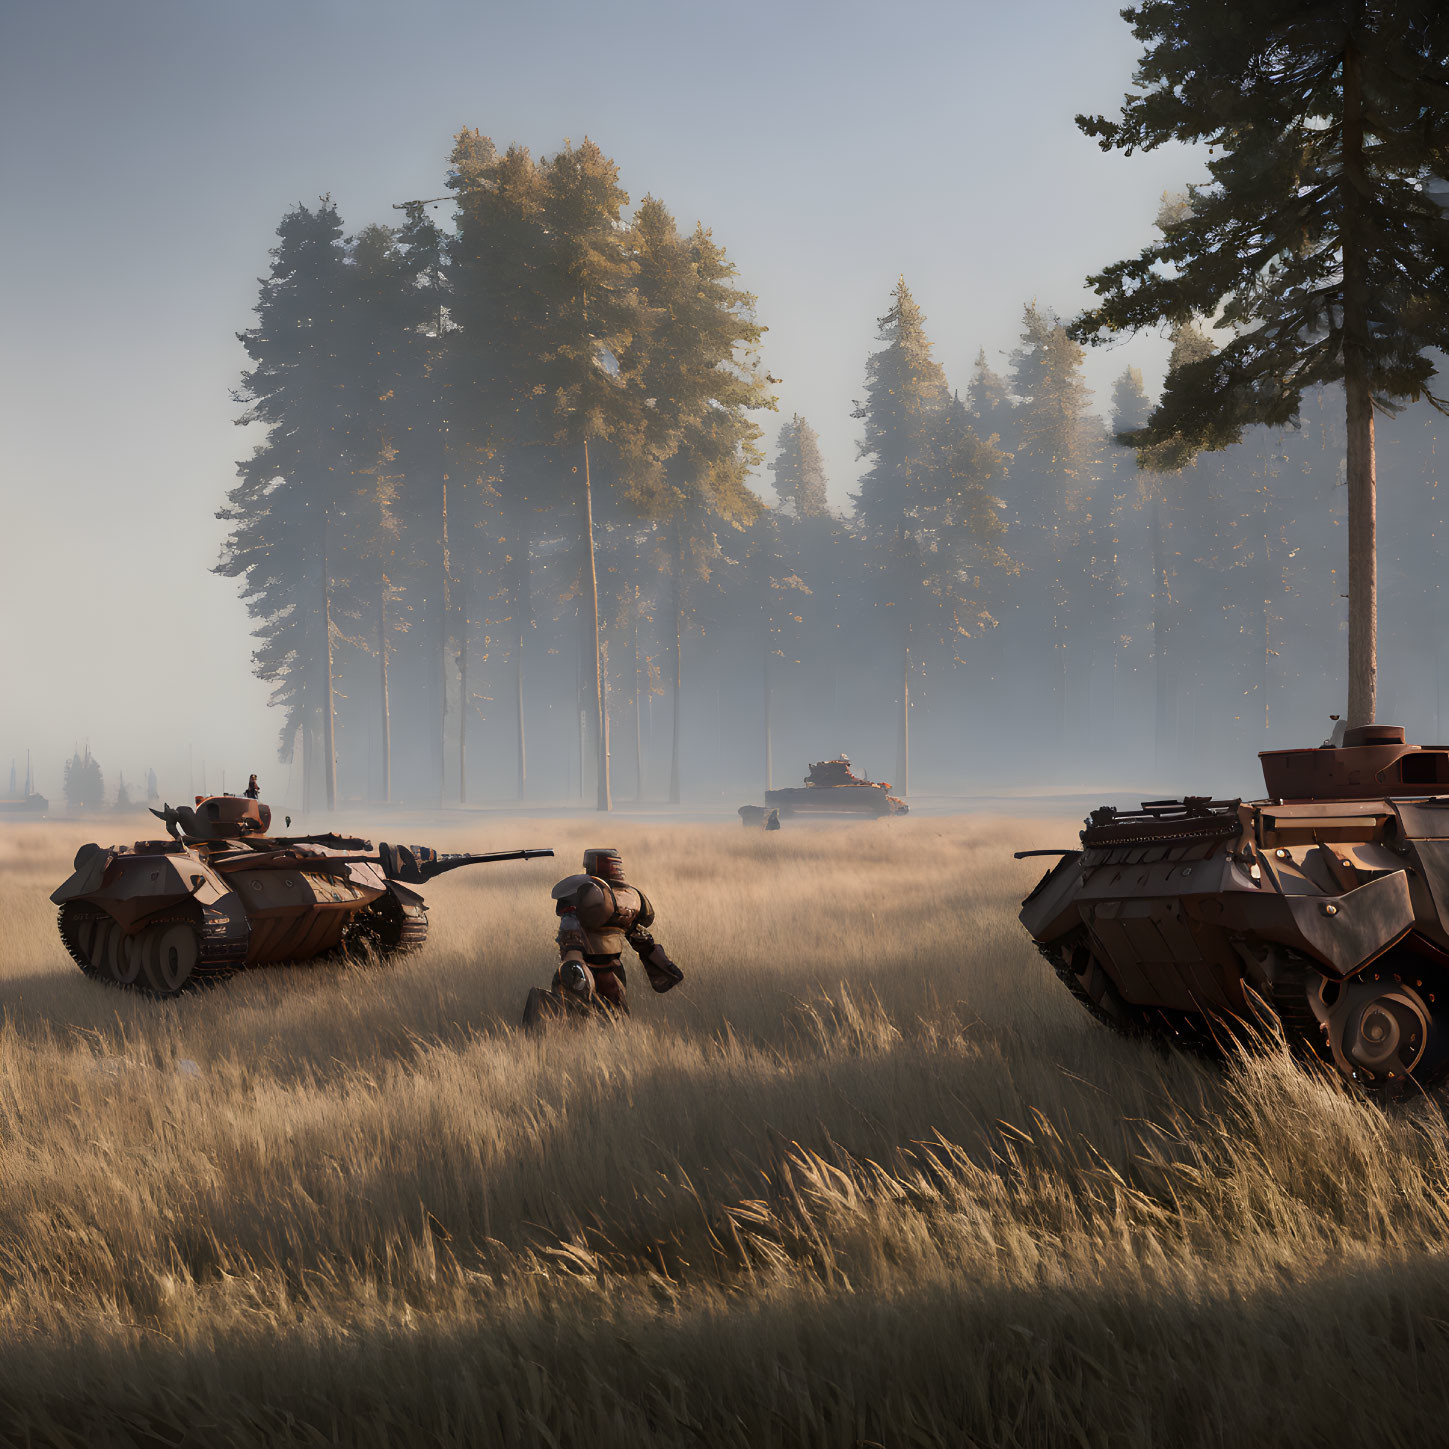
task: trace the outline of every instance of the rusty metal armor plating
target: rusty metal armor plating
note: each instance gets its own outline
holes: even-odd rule
[[[1345,1077],[1376,1091],[1430,1084],[1449,1076],[1449,747],[1410,747],[1397,726],[1364,726],[1318,748],[1264,752],[1261,759],[1269,798],[1252,802],[1201,797],[1145,802],[1139,811],[1099,808],[1087,819],[1079,849],[1031,853],[1061,856],[1023,903],[1020,918],[1071,993],[1096,1017],[1123,1031],[1211,1045],[1241,1021],[1260,1022],[1264,1003],[1292,1046],[1331,1061]]]
[[[532,1026],[544,1017],[582,1006],[627,1013],[626,975],[621,957],[627,943],[639,956],[655,992],[668,992],[684,977],[649,931],[655,920],[654,908],[642,891],[626,882],[617,852],[610,850],[585,851],[584,872],[561,879],[551,891],[560,925],[556,936],[561,962],[550,992],[531,992],[525,1011],[524,1025]]]
[[[428,924],[424,898],[413,888],[462,865],[553,855],[551,849],[448,855],[427,847],[382,844],[376,852],[367,839],[334,834],[270,837],[271,809],[254,798],[227,795],[151,812],[165,823],[169,838],[115,846],[83,845],[75,857],[74,872],[53,894],[62,942],[79,967],[91,977],[158,995],[173,995],[196,982],[247,966],[299,962],[337,951],[364,948],[383,958],[412,951],[424,944]]]

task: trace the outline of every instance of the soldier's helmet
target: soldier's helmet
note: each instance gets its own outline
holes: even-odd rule
[[[615,883],[624,884],[625,878],[621,858],[617,849],[610,848],[585,849],[583,856],[583,869],[586,874]]]

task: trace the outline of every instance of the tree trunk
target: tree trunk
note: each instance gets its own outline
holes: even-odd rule
[[[683,607],[682,573],[683,567],[683,543],[676,523],[671,603],[673,618],[673,661],[671,762],[668,799],[670,804],[679,804],[681,796],[680,779],[680,749]]]
[[[638,591],[636,585],[633,624],[634,704],[636,783],[636,801],[642,804],[645,794],[645,775],[642,710],[638,639]]]
[[[383,803],[391,804],[392,767],[391,752],[389,677],[389,644],[387,614],[387,598],[390,585],[385,574],[382,578],[379,599],[379,655],[380,671],[382,774],[383,778]]]
[[[1168,767],[1170,752],[1169,742],[1172,730],[1172,697],[1169,664],[1169,635],[1170,629],[1169,592],[1167,586],[1164,531],[1162,515],[1163,501],[1155,489],[1149,514],[1153,575],[1152,624],[1154,671],[1154,769],[1160,773]]]
[[[584,476],[585,528],[587,548],[588,589],[586,601],[589,612],[590,638],[590,697],[587,703],[591,711],[597,749],[597,810],[610,812],[612,805],[609,759],[608,723],[604,700],[596,563],[594,537],[589,443],[586,436],[583,444]]]
[[[772,684],[769,664],[770,653],[768,642],[764,649],[762,660],[763,714],[764,732],[764,765],[765,787],[767,791],[773,789],[772,693]]]
[[[908,797],[910,790],[910,693],[909,688],[910,654],[909,635],[903,644],[902,667],[902,697],[898,736],[897,775],[896,787],[903,797]]]
[[[1364,111],[1359,57],[1351,35],[1344,62],[1343,185],[1343,312],[1347,439],[1348,588],[1348,687],[1347,724],[1350,728],[1373,723],[1376,713],[1377,651],[1376,504],[1374,416],[1371,394],[1367,279],[1362,209],[1367,187],[1364,165]]]
[[[526,800],[528,779],[525,701],[525,657],[526,637],[531,607],[529,568],[529,539],[515,534],[515,549],[521,548],[521,558],[515,561],[514,609],[516,622],[515,653],[515,698],[517,745],[517,800]]]
[[[324,628],[326,639],[325,661],[327,674],[325,700],[324,739],[324,752],[326,803],[329,812],[335,811],[337,800],[334,671],[332,629],[330,607],[330,513],[324,513],[323,530],[323,560]]]
[[[467,612],[466,585],[465,581],[460,584],[461,598],[460,602],[459,657],[460,685],[458,747],[459,755],[459,803],[467,804],[467,730],[469,711],[468,686],[468,654],[469,634]]]
[[[446,731],[447,693],[449,669],[447,660],[450,600],[450,561],[449,552],[447,478],[446,473],[441,481],[440,506],[440,573],[439,630],[436,655],[439,669],[439,713],[437,742],[439,771],[437,786],[438,803],[441,808],[444,802],[446,767]]]
[[[586,712],[584,705],[583,683],[584,667],[583,661],[584,651],[584,641],[581,632],[579,640],[579,650],[576,666],[575,714],[577,727],[578,759],[578,796],[581,802],[585,798],[586,778],[586,755],[588,734]]]
[[[1265,743],[1270,727],[1270,700],[1269,696],[1272,649],[1271,628],[1271,599],[1265,598],[1263,606],[1263,664],[1261,678],[1261,685],[1263,692],[1263,714]]]

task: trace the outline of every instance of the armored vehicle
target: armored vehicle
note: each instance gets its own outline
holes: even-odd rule
[[[888,782],[873,782],[852,773],[849,759],[843,755],[834,759],[811,764],[803,786],[765,791],[765,807],[777,808],[782,817],[798,813],[841,813],[880,816],[908,813],[906,802],[889,794],[891,786]]]
[[[1268,799],[1250,802],[1199,797],[1144,802],[1139,810],[1098,809],[1086,820],[1079,849],[1021,852],[1061,856],[1022,904],[1021,920],[1065,984],[1092,1014],[1120,1030],[1190,1043],[1220,1041],[1238,1023],[1262,1024],[1266,1003],[1292,1045],[1332,1061],[1344,1076],[1374,1090],[1434,1083],[1449,1074],[1449,747],[1410,747],[1401,728],[1365,725],[1320,748],[1270,751],[1260,755]]]
[[[553,856],[551,848],[477,854],[441,854],[427,847],[382,844],[376,853],[367,839],[336,834],[270,837],[270,806],[245,797],[197,797],[195,805],[151,811],[166,824],[169,838],[108,847],[87,843],[76,854],[73,875],[53,893],[62,941],[81,969],[90,976],[160,995],[174,995],[191,984],[246,966],[297,962],[340,950],[368,948],[385,957],[418,949],[427,937],[425,900],[414,888],[443,873],[470,864]]]

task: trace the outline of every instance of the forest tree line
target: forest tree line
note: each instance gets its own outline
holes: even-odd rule
[[[1191,459],[1139,456],[1113,440],[1142,426],[1152,406],[1136,369],[1124,368],[1101,416],[1083,378],[1084,351],[1050,310],[1027,304],[1017,345],[996,369],[983,350],[962,389],[947,379],[905,280],[890,297],[856,408],[861,469],[846,512],[833,508],[815,431],[798,414],[775,425],[768,456],[759,417],[775,405],[753,299],[709,230],[682,230],[661,201],[647,196],[631,212],[614,163],[589,141],[542,159],[464,130],[450,158],[446,224],[417,201],[396,228],[370,224],[349,237],[330,200],[285,215],[249,332],[241,420],[266,430],[220,514],[229,530],[218,572],[240,579],[258,642],[254,665],[283,711],[281,758],[301,765],[308,802],[396,799],[686,797],[714,787],[751,791],[795,780],[807,761],[844,749],[904,791],[987,789],[1006,771],[1049,782],[1154,762],[1189,785],[1244,750],[1322,737],[1342,699],[1342,399],[1330,386],[1309,396],[1298,428],[1252,430],[1239,445]],[[1436,415],[1412,408],[1382,435],[1385,618],[1419,622],[1384,693],[1422,737],[1440,725],[1444,608],[1437,582]],[[1208,334],[1186,325],[1173,334],[1174,370],[1212,351]],[[755,488],[762,465],[774,484],[773,506]]]

